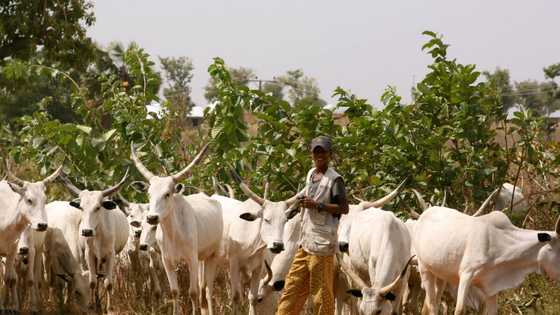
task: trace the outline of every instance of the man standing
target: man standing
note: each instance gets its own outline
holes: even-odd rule
[[[314,314],[327,315],[334,315],[334,296],[333,289],[334,267],[334,257],[337,239],[338,222],[340,215],[348,213],[348,206],[343,179],[329,164],[331,159],[332,145],[331,139],[322,135],[313,139],[310,146],[311,156],[315,167],[310,170],[307,175],[305,192],[300,204],[304,209],[302,215],[302,235],[299,247],[287,276],[284,290],[280,299],[276,315],[296,315],[300,313],[309,295],[311,295],[314,310]]]

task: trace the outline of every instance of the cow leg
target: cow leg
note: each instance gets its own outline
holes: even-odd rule
[[[473,273],[469,271],[470,272],[465,272],[461,273],[460,278],[457,297],[457,302],[454,314],[459,315],[463,314],[463,311],[465,307],[465,301],[474,275]]]
[[[85,254],[87,267],[89,271],[89,279],[88,279],[91,292],[92,295],[91,300],[92,305],[95,306],[97,299],[97,292],[96,288],[97,280],[97,268],[96,259],[94,255],[89,248],[89,243],[87,247],[86,245]]]
[[[235,258],[231,258],[229,264],[230,283],[232,292],[232,310],[233,310],[232,314],[237,315],[239,310],[239,306],[241,303],[242,290],[240,270],[239,263]]]
[[[162,252],[163,262],[164,268],[167,276],[170,287],[171,296],[173,308],[173,315],[179,315],[178,302],[177,300],[178,296],[178,286],[177,273],[175,269],[175,265],[170,260],[165,258],[167,256]],[[192,281],[191,284],[192,286]]]
[[[200,307],[199,303],[199,291],[198,293],[199,281],[198,277],[199,271],[199,264],[198,255],[194,254],[190,259],[189,264],[189,291],[188,291],[191,302],[192,308],[192,315],[196,315],[197,311]]]
[[[424,288],[426,292],[426,296],[422,310],[422,315],[438,315],[438,305],[436,288],[437,284],[437,280],[435,276],[431,272],[419,265],[420,274]]]
[[[207,305],[207,310],[209,315],[214,315],[213,308],[213,299],[212,301],[213,293],[213,288],[214,282],[216,275],[217,265],[218,261],[215,259],[211,259],[204,262],[204,282],[205,292],[201,292],[201,294],[205,294]]]
[[[485,305],[483,314],[488,315],[496,315],[498,310],[497,305],[497,296],[495,295],[490,297],[485,301]]]
[[[114,251],[108,255],[110,256],[108,258],[107,256],[106,274],[104,286],[105,286],[107,299],[107,312],[111,312],[112,310],[111,298],[112,294],[113,283],[114,259],[115,255]]]
[[[255,306],[257,302],[259,286],[262,274],[262,263],[260,263],[259,265],[258,263],[258,268],[254,269],[253,273],[252,273],[250,281],[248,298],[249,302],[249,315],[256,315]]]
[[[6,257],[5,277],[5,281],[6,287],[4,302],[6,308],[14,307],[15,310],[19,310],[19,303],[17,291],[17,274],[15,268],[15,256],[11,254]]]
[[[152,283],[152,288],[157,302],[161,296],[161,287],[157,273],[157,253],[150,251],[149,260],[149,272]]]

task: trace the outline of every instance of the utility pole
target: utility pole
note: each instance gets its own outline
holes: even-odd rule
[[[247,81],[250,82],[258,82],[258,90],[261,91],[262,91],[262,86],[263,82],[268,83],[279,83],[281,82],[274,80],[257,79],[259,78],[255,79],[251,79]]]

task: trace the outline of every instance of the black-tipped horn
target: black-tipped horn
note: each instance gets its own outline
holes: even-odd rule
[[[61,174],[58,178],[62,181],[67,189],[72,193],[77,196],[83,191],[81,190],[74,185],[65,174]]]
[[[255,193],[245,184],[241,178],[235,171],[233,168],[230,168],[230,174],[232,177],[238,184],[243,192],[250,198],[256,202],[261,205],[263,205],[265,201],[265,199],[259,196]]]

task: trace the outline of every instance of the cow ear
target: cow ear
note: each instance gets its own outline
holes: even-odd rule
[[[104,201],[102,203],[103,208],[104,208],[108,210],[112,210],[116,208],[117,206],[117,205],[114,201],[108,200]]]
[[[551,235],[547,233],[538,233],[538,241],[541,242],[550,242],[552,239]]]
[[[348,293],[355,297],[360,298],[364,297],[363,296],[362,291],[358,289],[350,289],[346,291]]]
[[[130,185],[132,188],[138,192],[142,193],[146,192],[148,188],[148,184],[146,182],[140,181],[135,181],[130,184]]]
[[[389,292],[387,293],[382,297],[385,298],[386,300],[393,301],[397,298],[396,297],[392,292]]]
[[[178,194],[183,194],[184,190],[184,185],[180,183],[178,184],[176,184],[175,189],[175,193]]]
[[[78,198],[79,199],[75,199],[69,202],[70,206],[71,206],[78,209],[82,210],[81,206],[80,205],[80,199]]]
[[[11,190],[20,195],[23,196],[25,192],[25,188],[14,183],[7,181],[7,184],[10,186]]]
[[[284,288],[285,284],[285,281],[284,280],[281,280],[277,281],[273,283],[273,287],[275,291],[280,291]]]
[[[295,217],[299,212],[300,211],[299,208],[297,208],[291,211],[286,214],[287,218],[287,220],[289,220]]]
[[[239,217],[244,220],[249,221],[253,221],[257,219],[258,217],[258,216],[254,214],[249,212],[244,212],[246,213],[242,213]]]

